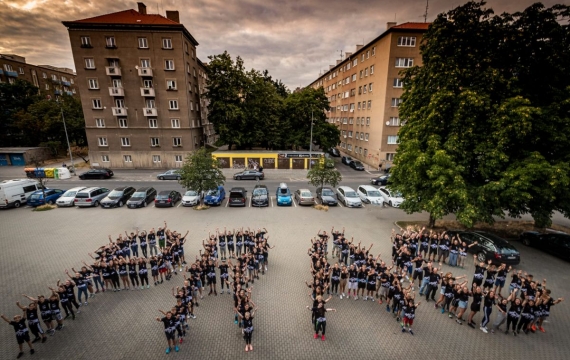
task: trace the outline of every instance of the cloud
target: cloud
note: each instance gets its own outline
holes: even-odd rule
[[[274,78],[281,79],[290,88],[307,85],[317,77],[319,73],[340,58],[340,51],[353,52],[356,44],[367,43],[385,30],[387,22],[395,20],[399,23],[423,21],[426,0],[357,0],[305,0],[301,1],[281,0],[195,0],[191,2],[180,0],[163,0],[158,3],[161,7],[157,10],[156,2],[147,3],[147,12],[164,14],[166,10],[179,10],[181,21],[199,42],[198,55],[203,61],[208,61],[207,57],[227,50],[233,56],[239,55],[244,59],[246,68],[267,69]],[[109,0],[0,0],[0,32],[3,36],[0,45],[0,53],[13,53],[24,56],[31,64],[47,64],[63,67],[74,68],[67,30],[60,21],[76,20],[137,7],[136,1],[126,3]],[[494,9],[496,13],[519,11],[532,4],[535,0],[489,0],[487,6]],[[430,0],[427,21],[434,19],[437,14],[466,2],[462,0]],[[547,7],[561,1],[548,0],[543,2]]]

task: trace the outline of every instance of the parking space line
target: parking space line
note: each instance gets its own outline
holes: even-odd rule
[[[252,197],[250,198],[249,207],[252,207]],[[246,197],[246,202],[247,200],[247,195]]]
[[[227,198],[225,207],[228,207],[229,202],[229,198],[228,200]]]
[[[274,207],[273,202],[273,197],[270,196],[271,206],[272,207]]]
[[[344,205],[341,205],[343,204],[339,201],[337,201],[337,204],[341,206],[342,207],[344,207]]]
[[[292,201],[295,207],[297,207],[297,205],[294,197],[292,200]]]
[[[180,207],[182,205],[182,201],[180,201],[179,205],[176,207]]]

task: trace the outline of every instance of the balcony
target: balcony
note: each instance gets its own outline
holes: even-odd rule
[[[62,95],[62,91],[57,89],[55,89],[54,92],[55,95]]]
[[[66,95],[71,96],[73,96],[73,92],[71,91],[65,91]]]
[[[127,110],[126,108],[116,107],[112,107],[112,110],[113,116],[127,116]]]
[[[109,76],[121,76],[121,69],[118,67],[107,66],[106,68],[105,66],[106,72],[106,74]]]
[[[124,95],[124,89],[121,87],[109,87],[109,92],[110,96],[118,96],[123,97]]]
[[[143,76],[152,77],[153,75],[152,69],[150,68],[145,68],[139,67],[138,70],[138,74],[139,76]]]
[[[9,77],[18,77],[18,73],[15,71],[5,71],[5,75]]]
[[[53,79],[52,77],[51,82],[54,84],[61,84],[61,80],[57,79]]]
[[[143,108],[144,116],[149,116],[156,117],[157,115],[157,109],[155,108]]]
[[[142,87],[140,88],[141,92],[141,96],[146,97],[154,97],[155,95],[155,90],[152,88],[146,88]]]
[[[71,83],[68,81],[63,81],[62,79],[62,85],[70,87],[68,86],[71,86]]]
[[[0,69],[0,75],[3,75],[4,73],[2,69]]]

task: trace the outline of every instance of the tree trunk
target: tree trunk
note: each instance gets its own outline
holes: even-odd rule
[[[428,228],[430,228],[430,229],[435,227],[435,223],[436,219],[434,217],[432,213],[429,214]]]

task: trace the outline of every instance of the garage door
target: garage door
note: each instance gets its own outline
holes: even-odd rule
[[[248,168],[251,169],[255,168],[259,168],[260,164],[260,158],[248,158]]]
[[[290,160],[288,159],[278,159],[278,169],[290,169]]]
[[[7,155],[5,154],[0,154],[0,166],[7,166],[8,164]]]
[[[233,168],[236,169],[244,169],[245,167],[245,158],[233,158]]]
[[[230,166],[230,161],[229,157],[219,157],[217,159],[219,163],[221,168],[229,168]]]
[[[24,166],[25,164],[23,154],[10,154],[10,161],[13,166]]]
[[[275,169],[275,159],[273,158],[263,158],[263,168],[266,169]]]
[[[293,165],[293,169],[304,169],[305,167],[305,159],[292,159]]]

